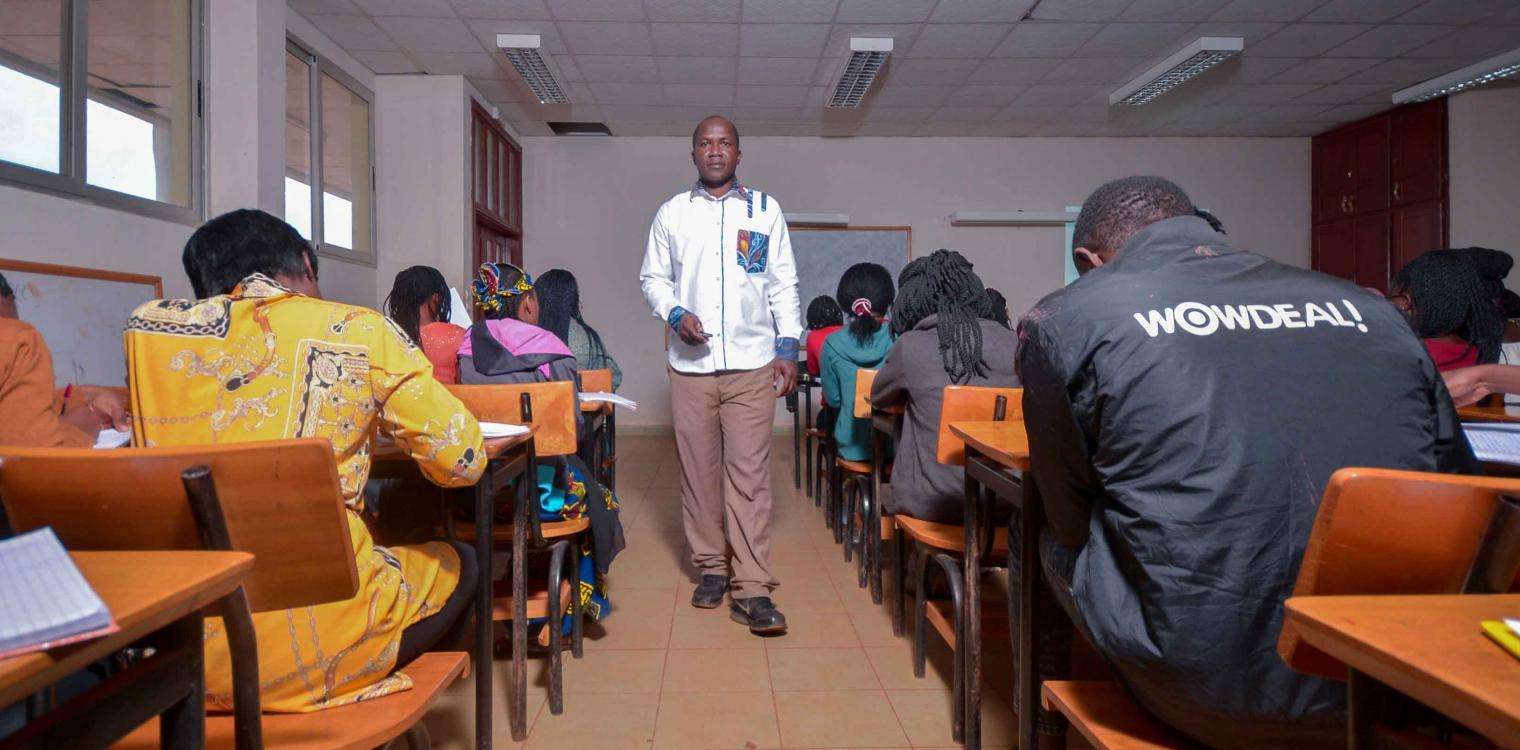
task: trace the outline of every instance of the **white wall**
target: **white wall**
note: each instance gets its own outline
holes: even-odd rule
[[[1481,246],[1501,249],[1514,254],[1520,253],[1520,86],[1484,89],[1459,94],[1448,100],[1449,193],[1450,213],[1449,240],[1452,247]],[[1520,289],[1520,273],[1512,272],[1507,282],[1512,289]]]
[[[847,213],[853,225],[911,225],[914,256],[942,247],[960,250],[972,260],[986,283],[1003,291],[1015,316],[1063,283],[1063,229],[950,227],[947,215],[956,210],[1057,210],[1080,203],[1088,192],[1106,179],[1147,172],[1173,178],[1223,220],[1233,244],[1300,266],[1309,262],[1310,147],[1308,139],[1230,139],[848,138],[753,137],[744,139],[740,179],[774,195],[788,212]],[[636,283],[650,219],[660,203],[695,179],[686,138],[531,138],[524,140],[525,259],[531,273],[562,266],[577,274],[587,315],[624,368],[624,391],[640,403],[640,410],[619,420],[624,425],[669,425],[662,324],[651,317]]]

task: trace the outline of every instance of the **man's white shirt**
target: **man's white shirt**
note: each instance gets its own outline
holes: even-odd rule
[[[777,356],[777,339],[800,339],[802,329],[795,263],[782,208],[768,195],[735,183],[722,198],[715,198],[699,185],[679,193],[661,205],[651,225],[640,276],[642,291],[655,316],[668,323],[677,307],[698,316],[711,340],[695,346],[683,343],[673,330],[669,338],[669,366],[684,373],[708,373],[726,370],[751,370],[766,366]]]

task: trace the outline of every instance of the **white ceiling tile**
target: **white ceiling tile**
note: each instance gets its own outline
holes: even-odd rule
[[[890,108],[874,108],[866,113],[866,119],[873,123],[924,123],[936,112],[936,107],[892,107]]]
[[[1408,57],[1464,57],[1483,58],[1520,44],[1520,32],[1513,28],[1503,27],[1492,27],[1479,24],[1470,27],[1459,29],[1428,44],[1406,52],[1401,56]]]
[[[742,0],[742,20],[746,23],[792,23],[829,22],[833,20],[839,0]]]
[[[1136,0],[1117,17],[1122,21],[1165,21],[1169,22],[1182,21],[1204,21],[1228,4],[1229,0]]]
[[[1016,59],[993,59],[982,62],[967,82],[973,84],[1000,85],[1038,82],[1059,64],[1060,60],[1050,59]]]
[[[830,28],[830,34],[824,52],[824,56],[842,58],[849,56],[850,37],[877,37],[892,38],[894,42],[894,55],[901,56],[911,45],[914,38],[923,26],[919,24],[833,24]]]
[[[1298,19],[1323,4],[1326,0],[1231,0],[1233,1],[1211,16],[1209,20],[1218,21],[1293,21]]]
[[[596,98],[590,88],[589,84],[578,82],[572,82],[565,85],[565,89],[572,103],[577,103],[588,104],[596,102]],[[526,91],[526,86],[519,78],[515,85]],[[513,83],[511,80],[507,83]]]
[[[749,133],[753,127],[753,123],[768,122],[774,123],[781,122],[796,122],[803,118],[805,109],[796,107],[772,107],[736,106],[734,112],[736,121]]]
[[[1256,42],[1281,29],[1285,24],[1274,22],[1223,21],[1207,21],[1195,26],[1183,37],[1190,40],[1202,36],[1238,36],[1243,38],[1247,50],[1251,49]]]
[[[822,54],[830,29],[827,24],[759,24],[745,23],[740,26],[739,39],[739,51],[742,56],[761,57],[797,57],[816,58]]]
[[[365,13],[375,16],[454,17],[454,11],[447,0],[353,0]]]
[[[498,65],[497,57],[487,53],[466,53],[418,52],[413,55],[424,71],[432,75],[464,75],[485,79],[503,79],[508,77],[508,68],[504,67],[505,61]]]
[[[1232,104],[1211,104],[1193,107],[1186,110],[1178,121],[1210,125],[1216,125],[1240,121],[1258,114],[1267,108],[1260,105]]]
[[[1218,103],[1251,104],[1273,104],[1287,102],[1317,88],[1316,84],[1231,84],[1218,87],[1214,101]]]
[[[653,51],[648,26],[640,23],[594,22],[559,22],[557,26],[566,45],[575,55],[652,55]]]
[[[1266,107],[1263,111],[1251,118],[1261,122],[1305,122],[1326,119],[1321,115],[1330,107],[1320,104],[1308,104],[1295,103],[1291,104],[1277,104]]]
[[[1452,27],[1428,25],[1380,25],[1325,53],[1329,57],[1395,57],[1446,35],[1452,31]]]
[[[1005,106],[1011,103],[1028,87],[1024,85],[998,86],[976,85],[967,85],[954,88],[945,101],[946,105],[964,106],[969,105],[990,105]]]
[[[1259,83],[1268,81],[1284,71],[1301,64],[1304,60],[1300,58],[1259,57],[1248,54],[1227,60],[1205,75],[1212,78],[1217,75],[1233,83]]]
[[[1016,25],[1010,34],[991,55],[995,57],[1064,57],[1072,54],[1102,28],[1102,24],[1028,21]]]
[[[1387,89],[1384,84],[1350,84],[1338,83],[1319,88],[1293,99],[1293,103],[1333,105],[1356,103],[1368,96]]]
[[[662,85],[653,83],[606,83],[592,82],[587,85],[599,104],[605,105],[626,104],[663,104]],[[606,107],[609,117],[616,118],[610,111],[612,107]]]
[[[667,84],[662,87],[663,98],[667,104],[680,105],[721,106],[733,106],[736,88],[731,84]]]
[[[1107,21],[1114,20],[1133,0],[1043,0],[1033,8],[1032,18],[1044,20]]]
[[[839,23],[912,23],[926,21],[935,4],[935,0],[842,0],[836,19]]]
[[[974,60],[946,59],[904,59],[892,61],[884,72],[884,77],[889,84],[906,85],[927,85],[954,86],[965,82],[981,62]]]
[[[1310,83],[1327,84],[1337,82],[1383,61],[1375,58],[1312,58],[1286,70],[1271,80],[1275,83]]]
[[[1331,0],[1324,5],[1305,16],[1302,20],[1310,22],[1337,22],[1382,23],[1421,4],[1424,0]]]
[[[1100,91],[1100,87],[1038,84],[1029,87],[1013,101],[1015,106],[1067,106],[1091,101],[1093,94]]]
[[[1427,23],[1461,25],[1482,21],[1501,20],[1506,13],[1513,13],[1520,5],[1512,0],[1430,0],[1424,4],[1394,19],[1398,23]]]
[[[478,39],[464,22],[456,18],[422,18],[385,16],[374,18],[375,22],[398,44],[409,51],[418,52],[429,51],[452,52],[482,52]]]
[[[499,80],[471,80],[471,84],[486,98],[497,103],[518,102],[531,95],[519,81]],[[504,119],[516,119],[503,114]]]
[[[652,85],[659,79],[653,56],[591,56],[583,55],[575,57],[575,61],[583,76],[588,82],[623,83],[648,83]]]
[[[562,81],[584,81],[585,79],[573,57],[568,55],[545,55],[544,59],[551,71],[555,75]],[[499,63],[505,67],[508,71],[512,71],[511,64],[502,58]],[[509,78],[516,74],[509,72]]]
[[[1347,78],[1342,82],[1349,83],[1374,83],[1407,86],[1447,73],[1465,66],[1469,62],[1460,58],[1397,58],[1381,63]]]
[[[740,0],[645,0],[646,13],[651,21],[715,21],[738,22],[740,14]]]
[[[1117,119],[1116,113],[1121,114],[1131,114],[1104,104],[1076,104],[1069,107],[1061,113],[1060,117],[1068,120],[1084,122],[1106,122]]]
[[[420,68],[403,52],[374,51],[353,51],[353,57],[376,74],[386,75],[395,74],[407,74],[420,72]]]
[[[1041,83],[1058,84],[1097,84],[1122,83],[1134,77],[1129,74],[1143,61],[1134,58],[1070,58],[1063,60],[1042,79]]]
[[[666,83],[733,83],[736,77],[737,61],[732,57],[656,57],[656,62],[660,75],[660,80]]]
[[[1218,131],[1220,125],[1194,122],[1185,120],[1162,125],[1153,130],[1148,134],[1155,137],[1202,137],[1212,135]]]
[[[587,20],[630,21],[645,20],[644,11],[641,3],[634,0],[554,0],[548,3],[555,20]]]
[[[803,106],[809,98],[810,88],[805,86],[738,85],[736,103],[741,106]]]
[[[910,137],[918,135],[921,131],[923,126],[919,123],[910,123],[869,121],[862,123],[848,135],[863,137]]]
[[[605,122],[614,136],[631,137],[647,137],[669,135],[677,135],[672,125],[654,122],[617,120],[609,116]]]
[[[987,106],[950,106],[942,107],[932,114],[928,122],[937,123],[979,123],[988,122],[998,115],[1003,108],[999,106],[985,105]]]
[[[1332,128],[1335,123],[1275,123],[1248,121],[1222,126],[1212,134],[1216,137],[1306,137],[1318,134]]]
[[[451,0],[455,13],[462,18],[521,20],[548,20],[552,17],[544,0]]]
[[[525,21],[494,19],[469,19],[466,23],[485,49],[489,51],[496,51],[496,36],[501,33],[522,34],[535,34],[540,35],[543,49],[554,55],[566,55],[570,52],[561,38],[555,23],[548,21]]]
[[[874,88],[867,96],[866,103],[873,107],[894,107],[937,106],[943,103],[949,96],[949,89],[943,86],[887,84],[879,89]]]
[[[1077,50],[1078,55],[1095,57],[1104,56],[1128,56],[1137,57],[1166,55],[1175,50],[1184,35],[1194,26],[1189,23],[1109,23]]]
[[[1382,112],[1392,108],[1392,102],[1380,104],[1353,104],[1336,106],[1323,111],[1318,115],[1317,119],[1336,122],[1349,122],[1359,120]]]
[[[397,51],[402,49],[372,21],[364,16],[322,15],[310,17],[311,21],[317,28],[347,51]]]
[[[1322,54],[1369,30],[1372,26],[1353,24],[1318,24],[1296,23],[1285,27],[1249,48],[1249,54],[1264,57],[1310,57]]]
[[[306,16],[321,14],[348,14],[357,15],[363,12],[358,6],[354,5],[352,0],[289,0],[289,6]],[[55,23],[57,14],[53,13]]]
[[[929,19],[931,22],[950,23],[1014,22],[1022,19],[1038,0],[940,0]]]
[[[928,58],[983,58],[995,49],[1012,28],[1012,24],[926,24],[916,38],[905,56]]]
[[[712,56],[724,54],[732,54],[738,43],[739,24],[699,23],[652,23],[651,30],[655,52],[659,55],[679,55]]]
[[[1068,108],[1064,106],[1027,106],[1016,103],[1004,108],[995,119],[1006,121],[1043,123],[1057,117]]]
[[[765,85],[778,84],[811,84],[818,64],[817,59],[807,58],[742,58],[739,65],[738,80],[744,83]]]

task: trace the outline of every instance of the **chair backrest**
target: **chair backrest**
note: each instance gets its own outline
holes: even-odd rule
[[[1006,400],[1002,419],[1015,421],[1022,420],[1022,388],[950,385],[944,389],[937,439],[936,459],[940,464],[963,465],[965,461],[965,442],[951,432],[950,425],[958,422],[979,421],[990,421],[996,418],[996,405],[999,395]]]
[[[584,370],[579,371],[581,380],[580,390],[586,392],[613,392],[611,369],[604,369]]]
[[[1487,477],[1362,468],[1344,468],[1332,475],[1318,510],[1292,596],[1452,594],[1461,591],[1501,494],[1520,495],[1520,479]],[[1296,671],[1344,680],[1345,665],[1301,641],[1297,633],[1285,623],[1277,645],[1280,656]]]
[[[858,419],[869,419],[872,415],[872,409],[869,403],[869,398],[878,370],[861,368],[856,371],[855,392],[852,408],[853,416]]]
[[[567,380],[518,384],[466,385],[450,385],[446,386],[478,420],[494,422],[530,425],[534,427],[534,449],[537,456],[560,456],[574,454],[578,447],[577,436],[580,408],[573,384]],[[523,414],[522,397],[528,395],[531,411],[527,416]]]
[[[98,450],[0,447],[0,501],[16,533],[50,525],[67,549],[75,550],[190,550],[205,549],[181,474],[194,467],[208,466],[233,548],[254,554],[254,567],[244,583],[251,611],[277,610],[349,599],[359,590],[354,553],[331,445],[325,438],[218,445]]]

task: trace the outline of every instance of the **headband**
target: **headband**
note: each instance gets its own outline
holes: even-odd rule
[[[872,304],[870,300],[865,298],[858,298],[852,303],[851,307],[852,313],[856,316],[864,316],[873,314]]]

